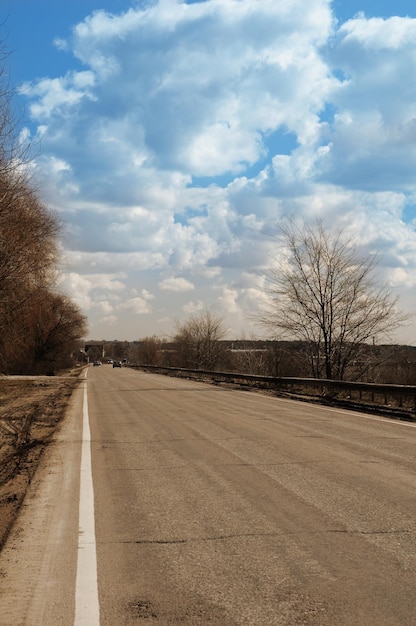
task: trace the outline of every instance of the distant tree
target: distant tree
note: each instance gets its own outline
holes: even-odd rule
[[[135,357],[136,356],[138,363],[148,365],[158,365],[160,361],[161,351],[166,343],[156,336],[152,336],[143,338],[138,344]]]
[[[389,384],[416,385],[416,349],[414,346],[392,345],[385,345],[383,346],[373,346],[373,360],[378,362],[374,366],[370,382],[374,382],[382,384]]]
[[[264,342],[258,341],[253,337],[247,340],[242,339],[232,343],[231,352],[231,364],[233,369],[239,372],[257,375],[271,375],[270,369],[271,353],[270,347]]]
[[[173,340],[176,345],[177,352],[181,366],[195,369],[214,370],[224,357],[227,349],[221,341],[225,337],[227,332],[222,318],[214,316],[210,311],[205,311],[190,316],[188,320],[181,324],[177,324],[177,331]]]
[[[313,225],[299,227],[292,223],[284,226],[281,244],[286,251],[287,256],[267,273],[269,303],[260,310],[255,318],[276,337],[301,340],[306,348],[312,376],[330,379],[344,379],[352,365],[356,376],[365,368],[366,351],[362,349],[364,345],[386,337],[406,320],[406,316],[397,309],[397,301],[386,287],[378,285],[374,279],[374,271],[377,261],[374,257],[360,258],[352,241],[343,239],[343,231],[331,235],[325,228],[320,220]]]

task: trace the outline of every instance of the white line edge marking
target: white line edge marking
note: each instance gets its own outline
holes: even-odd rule
[[[411,428],[416,428],[416,423],[387,416],[381,416],[371,415],[355,410],[351,410],[347,408],[343,409],[317,404],[319,403],[314,404],[310,403],[310,405],[321,410],[329,412],[338,413],[354,417],[362,418],[368,420],[382,422],[386,424]],[[272,402],[276,399],[280,401],[304,406],[308,404],[308,400],[302,401],[289,398],[280,398],[276,396],[276,398],[271,398]],[[251,391],[241,391],[243,394],[252,395]],[[262,396],[266,398],[268,396]]]
[[[401,420],[398,418],[393,418],[386,416],[374,416],[366,414],[363,412],[353,410],[343,409],[321,405],[313,405],[315,406],[319,406],[319,409],[330,412],[339,413],[346,415],[357,417],[372,421],[377,421],[396,426],[401,426],[405,427],[416,428],[416,424],[405,420]],[[292,401],[289,398],[288,402]]]
[[[100,626],[98,591],[96,543],[95,530],[94,495],[91,458],[91,436],[89,422],[88,406],[87,385],[85,380],[84,386],[83,407],[83,424],[80,478],[79,525],[78,553],[75,596],[75,613],[74,626]],[[88,376],[86,371],[85,378]]]
[[[349,413],[357,417],[360,417],[368,420],[382,422],[387,423],[391,425],[407,427],[416,428],[416,424],[405,420],[401,420],[398,418],[394,418],[386,416],[373,416],[363,413],[355,411],[348,411],[348,409],[339,409],[328,407],[323,406],[322,408],[329,411],[331,410],[338,413]]]

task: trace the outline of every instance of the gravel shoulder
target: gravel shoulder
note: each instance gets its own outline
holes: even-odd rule
[[[54,377],[0,377],[0,549],[2,548],[13,525],[25,496],[27,489],[38,466],[41,458],[56,431],[60,426],[73,392],[81,382],[80,370],[76,369]]]

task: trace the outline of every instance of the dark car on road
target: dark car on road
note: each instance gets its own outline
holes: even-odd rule
[[[120,367],[121,369],[122,365],[120,361],[113,361],[113,368],[118,367]]]

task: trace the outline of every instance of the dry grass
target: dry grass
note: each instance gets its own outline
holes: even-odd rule
[[[59,377],[42,377],[24,378],[0,377],[0,550],[5,541],[23,500],[28,486],[39,463],[42,454],[63,417],[73,391],[80,381],[78,370]]]

